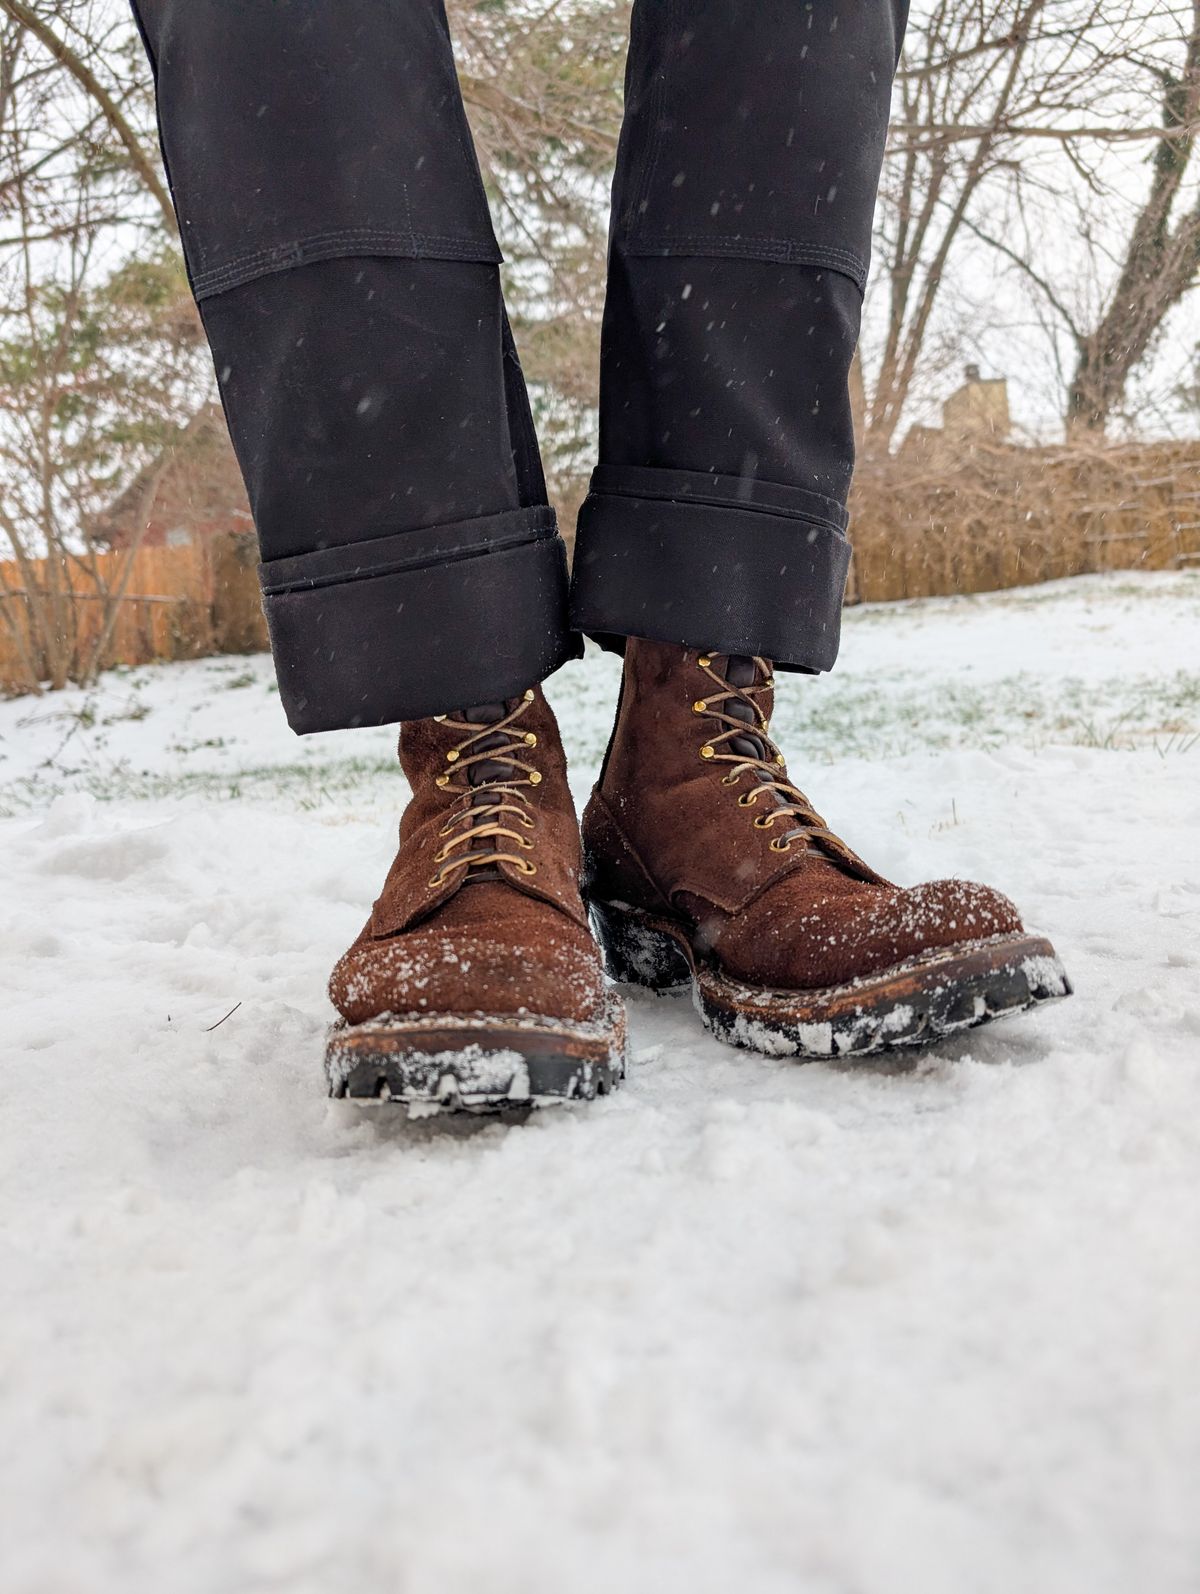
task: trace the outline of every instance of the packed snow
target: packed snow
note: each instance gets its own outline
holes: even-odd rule
[[[851,610],[835,675],[784,680],[775,725],[800,784],[853,846],[895,880],[959,874],[997,883],[1053,938],[1078,989],[1073,1000],[957,1039],[914,1064],[799,1064],[726,1048],[702,1032],[686,997],[634,1001],[630,1078],[612,1098],[511,1123],[423,1120],[326,1100],[321,1069],[327,969],[359,928],[389,861],[404,791],[385,728],[296,741],[285,728],[266,658],[212,660],[109,674],[96,689],[0,703],[0,986],[4,1011],[0,1085],[0,1583],[6,1594],[593,1594],[1129,1594],[1195,1594],[1200,1560],[1200,575],[1092,577],[1019,592]],[[604,747],[618,671],[593,653],[551,681],[582,801]]]

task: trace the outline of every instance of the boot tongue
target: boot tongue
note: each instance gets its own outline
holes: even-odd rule
[[[753,685],[758,678],[758,668],[753,658],[742,656],[727,656],[724,678],[731,686],[746,687]],[[728,747],[741,755],[762,758],[767,757],[767,747],[756,734],[731,737]],[[832,871],[837,876],[853,874],[845,862],[830,856],[823,850],[818,853],[809,852],[806,867]],[[751,724],[757,724],[757,717],[751,706],[740,700],[730,700],[723,705],[724,711],[729,717]],[[755,778],[764,784],[770,781],[770,775],[763,771],[755,771]],[[772,792],[774,806],[783,806],[784,798],[777,792]]]
[[[487,807],[491,800],[486,788],[491,783],[512,778],[516,773],[514,766],[506,760],[490,759],[473,764],[468,772],[468,780],[471,787],[485,788],[475,792],[470,799],[472,808]],[[449,720],[477,725],[501,721],[516,704],[499,702],[466,707],[447,716]],[[464,885],[477,880],[500,878],[500,872],[495,864],[472,868],[467,874]],[[481,738],[475,745],[474,751],[483,752],[505,745],[507,740],[503,732]],[[474,852],[491,850],[491,842],[484,838],[470,842],[468,850]]]
[[[759,679],[758,665],[753,657],[731,655],[726,658],[724,678],[730,685],[744,688],[754,685]],[[748,758],[764,759],[769,756],[767,746],[758,735],[733,736],[727,744],[731,751]],[[740,699],[729,699],[722,706],[724,712],[730,717],[754,726],[758,725],[758,715],[751,705]],[[755,770],[752,777],[761,784],[769,783],[770,775],[763,770]],[[778,792],[772,792],[771,797],[774,806],[782,806],[784,799]]]
[[[510,705],[500,702],[467,707],[450,715],[449,719],[466,721],[476,725],[501,721],[510,710]],[[510,777],[514,772],[512,765],[502,760],[486,760],[473,765],[469,772],[469,782],[473,787]],[[475,751],[483,752],[505,744],[503,733],[483,738],[475,744]],[[472,801],[477,805],[480,799],[476,798]]]
[[[742,656],[728,656],[724,676],[730,685],[744,688],[754,685],[758,677],[758,666],[753,658]],[[758,736],[747,735],[733,737],[728,744],[731,750],[743,756],[758,758],[766,757],[767,749]],[[740,720],[750,725],[757,725],[757,716],[751,705],[739,699],[731,699],[723,705],[724,712],[731,718]]]

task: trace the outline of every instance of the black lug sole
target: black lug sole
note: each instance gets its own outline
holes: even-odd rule
[[[592,901],[589,906],[610,979],[662,993],[690,987],[702,1022],[719,1040],[766,1054],[810,1059],[853,1058],[932,1045],[955,1034],[1071,994],[1072,987],[1050,941],[1023,931],[932,951],[860,980],[815,990],[775,990],[735,981],[696,955],[682,926],[626,906]]]
[[[331,1028],[324,1063],[331,1096],[369,1104],[397,1103],[421,1115],[458,1112],[479,1114],[521,1110],[569,1101],[591,1100],[617,1089],[624,1077],[627,1040],[623,1005],[615,994],[609,992],[603,1017],[595,1024],[572,1024],[550,1018],[473,1015],[388,1015],[356,1026],[343,1021]]]

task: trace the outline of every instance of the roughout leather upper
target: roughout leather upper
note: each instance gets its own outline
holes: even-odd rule
[[[451,769],[445,754],[468,734],[459,721],[407,721],[401,729],[398,755],[414,794],[400,821],[400,847],[366,926],[332,971],[329,988],[332,1001],[346,1019],[357,1024],[387,1013],[535,1015],[587,1023],[601,1014],[604,991],[601,967],[579,892],[580,856],[579,831],[566,778],[566,763],[554,715],[539,688],[519,722],[519,730],[535,732],[538,743],[523,757],[542,774],[541,784],[523,789],[535,828],[527,833],[534,846],[526,855],[538,873],[525,877],[514,863],[499,862],[485,879],[457,869],[436,886],[442,826],[466,801],[459,789],[437,787],[436,777]]]
[[[696,700],[712,694],[712,684],[697,664],[698,651],[633,639],[627,645],[622,701],[604,772],[582,818],[585,894],[598,900],[620,902],[683,922],[697,951],[714,956],[726,973],[747,983],[810,990],[880,972],[922,952],[1021,929],[1020,917],[1009,900],[989,887],[948,879],[905,890],[886,881],[840,843],[833,849],[793,842],[789,852],[771,851],[772,832],[752,822],[767,806],[739,807],[738,797],[752,788],[749,775],[728,786],[721,781],[731,767],[701,758],[700,749],[718,724],[692,708]],[[768,718],[773,694],[760,693],[757,698]]]

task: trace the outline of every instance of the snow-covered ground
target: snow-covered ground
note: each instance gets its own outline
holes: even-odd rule
[[[511,1125],[413,1124],[324,1099],[320,1067],[327,968],[359,927],[389,859],[403,791],[386,729],[295,741],[283,726],[266,659],[227,659],[111,674],[96,691],[0,703],[0,1002],[0,1585],[6,1594],[613,1594],[1124,1594],[1200,1587],[1200,576],[1090,578],[1016,593],[851,611],[835,676],[786,680],[775,722],[795,775],[855,847],[896,879],[957,873],[992,879],[1054,937],[1078,988],[1074,1000],[951,1043],[913,1067],[795,1065],[728,1050],[701,1033],[685,1001],[635,1002],[631,1077],[616,1097]],[[613,661],[591,656],[552,682],[582,799],[603,748],[616,677]]]

